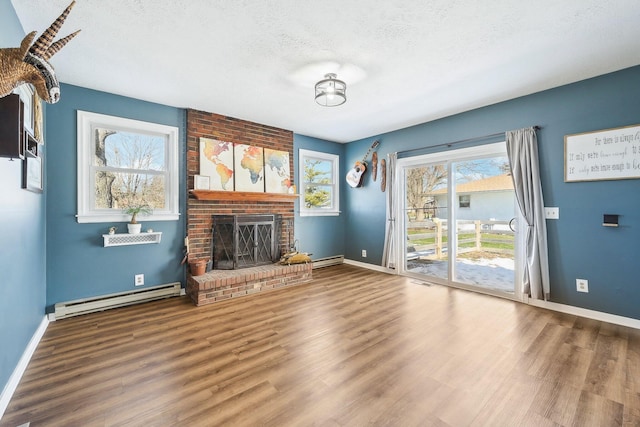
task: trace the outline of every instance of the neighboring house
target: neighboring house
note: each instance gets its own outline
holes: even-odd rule
[[[508,221],[515,216],[515,203],[512,178],[509,173],[459,184],[456,187],[456,218],[462,220],[487,220]],[[437,217],[446,219],[448,214],[446,208],[448,204],[447,199],[446,188],[431,191],[433,198],[431,205],[435,205],[433,209]],[[425,206],[428,213],[429,206]]]

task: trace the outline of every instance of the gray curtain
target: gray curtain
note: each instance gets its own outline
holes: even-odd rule
[[[528,295],[532,298],[548,300],[550,291],[546,224],[544,214],[544,204],[540,177],[536,130],[532,127],[513,131],[506,132],[506,144],[518,206],[526,223],[526,239],[525,254],[526,260],[523,273],[523,294]]]
[[[389,268],[395,268],[396,253],[396,249],[394,244],[395,224],[394,205],[395,207],[395,171],[396,167],[397,153],[390,153],[387,157],[387,192],[386,215],[385,240],[382,261],[382,266]]]

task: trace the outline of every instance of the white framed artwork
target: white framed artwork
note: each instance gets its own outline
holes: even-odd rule
[[[197,190],[210,190],[210,178],[209,176],[199,175],[194,175],[194,189]]]

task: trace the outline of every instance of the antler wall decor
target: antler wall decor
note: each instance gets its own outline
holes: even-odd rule
[[[40,37],[32,44],[37,31],[31,32],[23,39],[19,48],[0,48],[0,97],[7,96],[17,87],[24,83],[29,83],[35,86],[38,96],[49,103],[57,103],[60,97],[60,87],[54,70],[48,60],[61,49],[74,37],[81,31],[79,30],[53,43],[53,41],[69,13],[75,4],[74,0]]]

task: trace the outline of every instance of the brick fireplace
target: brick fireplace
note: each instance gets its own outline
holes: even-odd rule
[[[190,247],[189,260],[211,259],[213,218],[217,215],[277,215],[280,220],[279,253],[287,252],[294,236],[294,198],[264,197],[257,193],[248,197],[225,197],[221,199],[199,200],[190,194],[187,204],[187,214],[188,234]],[[217,114],[189,109],[187,115],[187,185],[189,189],[194,189],[194,175],[199,174],[199,143],[200,137],[285,151],[289,153],[290,176],[294,178],[293,169],[293,133],[290,131]],[[214,270],[202,276],[188,278],[187,292],[197,305],[236,296],[245,295],[246,285],[239,290],[223,292],[226,283],[250,283],[250,293],[285,285],[311,280],[311,266],[285,269],[273,265],[274,275],[269,270],[272,266],[264,266],[257,267],[259,272],[238,270],[238,275],[250,276],[238,280],[227,277],[231,272],[224,272],[225,276],[221,278],[222,271]],[[268,278],[263,285],[255,279],[260,277]],[[205,289],[209,297],[203,296]]]

